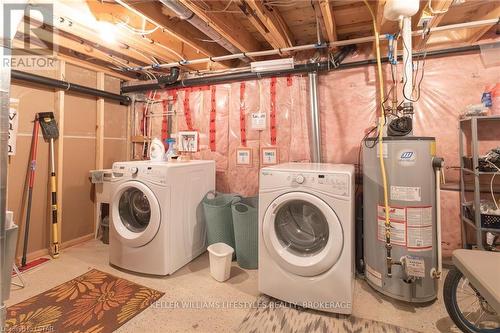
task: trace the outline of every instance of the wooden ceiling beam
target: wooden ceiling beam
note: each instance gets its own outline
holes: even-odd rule
[[[436,12],[445,12],[440,14],[431,14],[433,16],[429,23],[426,27],[431,29],[437,27],[446,14],[453,2],[453,0],[434,0],[432,3],[433,10]],[[416,37],[413,48],[416,50],[420,50],[424,45],[424,39],[420,37]],[[427,6],[423,8],[418,20],[417,19],[416,25],[425,13],[429,11],[428,5],[424,5]],[[429,39],[430,35],[425,38]]]
[[[164,12],[165,7],[159,2],[152,2],[148,1],[140,2],[132,0],[125,0],[124,2],[140,14],[146,16],[154,24],[161,27],[164,31],[169,33],[176,38],[207,56],[218,56],[227,55],[228,51],[220,45],[214,42],[210,41],[208,37],[202,32],[194,27],[188,22],[174,16],[170,16]]]
[[[31,27],[30,31],[30,35],[24,35],[16,38],[24,40],[28,43],[44,43],[53,48],[54,52],[58,52],[59,47],[75,51],[75,54],[81,54],[91,58],[95,58],[107,62],[116,66],[131,67],[148,65],[147,58],[145,58],[138,53],[132,53],[129,48],[120,47],[116,45],[109,45],[112,47],[104,47],[95,43],[48,25],[43,26],[43,30],[38,29],[37,34],[33,34],[33,30],[41,26],[41,22],[25,17],[24,21]],[[19,36],[22,33],[18,32]]]
[[[387,21],[384,17],[384,9],[386,1],[387,0],[378,0],[377,3],[375,10],[376,25],[379,33],[382,34],[384,25]]]
[[[332,9],[330,0],[320,0],[319,4],[321,13],[323,18],[323,21],[327,36],[326,35],[328,43],[329,42],[333,42],[337,40],[338,38],[336,30],[336,25],[335,20]]]
[[[479,41],[490,29],[498,24],[498,21],[497,24],[494,24],[475,29],[477,30],[472,34],[472,35],[467,42],[471,44],[473,44]],[[488,19],[492,17],[500,17],[500,5],[498,5],[493,11],[477,19],[478,20]]]
[[[87,0],[88,7],[98,21],[107,21],[115,24],[127,22],[128,26],[138,29],[151,30],[158,26],[160,28],[148,34],[141,35],[129,32],[124,28],[118,29],[121,35],[129,45],[157,54],[162,58],[167,58],[168,61],[161,62],[176,62],[185,59],[195,59],[203,57],[203,51],[188,44],[173,35],[164,28],[160,22],[156,22],[143,14],[135,8],[122,1],[119,3],[107,3],[90,0]],[[204,69],[204,65],[188,65],[187,68],[194,70]],[[220,68],[227,68],[229,64],[217,64],[213,67]]]
[[[180,0],[180,2],[200,18],[237,48],[243,52],[248,52],[261,50],[261,45],[241,24],[238,18],[233,14],[221,12],[211,12],[201,7],[200,1]],[[211,5],[210,1],[205,3],[209,6]]]
[[[254,26],[262,35],[273,48],[284,48],[294,46],[294,38],[290,30],[279,12],[276,8],[269,9],[264,5],[262,1],[254,0],[239,0],[238,3],[240,8]]]

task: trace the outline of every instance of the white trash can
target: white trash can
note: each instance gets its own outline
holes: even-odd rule
[[[224,243],[217,243],[210,245],[207,249],[209,253],[210,268],[210,272],[213,278],[220,282],[226,281],[230,276],[232,257],[234,250],[232,247]]]

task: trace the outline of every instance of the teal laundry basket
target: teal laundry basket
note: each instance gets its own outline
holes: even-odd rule
[[[203,208],[206,221],[207,235],[207,246],[217,243],[224,243],[230,246],[234,249],[235,245],[234,233],[231,208],[232,203],[239,201],[241,197],[235,194],[227,194],[216,192],[210,192],[203,198]]]
[[[237,261],[239,266],[246,269],[258,269],[258,197],[247,197],[233,203],[232,208],[232,217],[235,235],[236,255]]]

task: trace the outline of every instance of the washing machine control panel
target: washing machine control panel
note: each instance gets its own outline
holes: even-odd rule
[[[340,173],[326,174],[310,173],[298,173],[289,175],[286,180],[291,180],[292,185],[301,186],[301,185],[331,192],[333,194],[345,196],[349,195],[349,190],[350,180],[348,174]]]
[[[122,175],[130,177],[133,179],[137,179],[146,180],[156,183],[161,184],[166,184],[166,172],[165,168],[163,168],[147,165],[137,165],[133,166],[127,165],[115,164],[113,167],[113,171]]]

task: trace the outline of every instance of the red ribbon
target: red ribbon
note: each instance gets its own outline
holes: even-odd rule
[[[276,77],[272,77],[274,78],[271,78],[270,89],[270,99],[271,97],[270,106],[270,129],[271,141],[271,145],[275,146],[277,141],[276,118],[276,85],[277,81]]]
[[[210,127],[209,138],[210,148],[212,152],[216,151],[216,86],[211,86],[211,99],[210,120]]]
[[[168,100],[164,99],[162,102],[163,108],[163,114],[161,132],[161,136],[162,142],[166,148],[167,145],[165,141],[168,137],[168,115],[167,117],[168,109]]]
[[[191,90],[190,89],[186,89],[185,91],[184,102],[184,114],[186,123],[188,130],[192,131],[193,129],[191,114],[189,103],[190,103],[190,94]]]
[[[246,118],[245,111],[244,98],[246,85],[243,81],[241,84],[240,82],[240,129],[241,145],[245,148],[247,144],[246,133]]]

